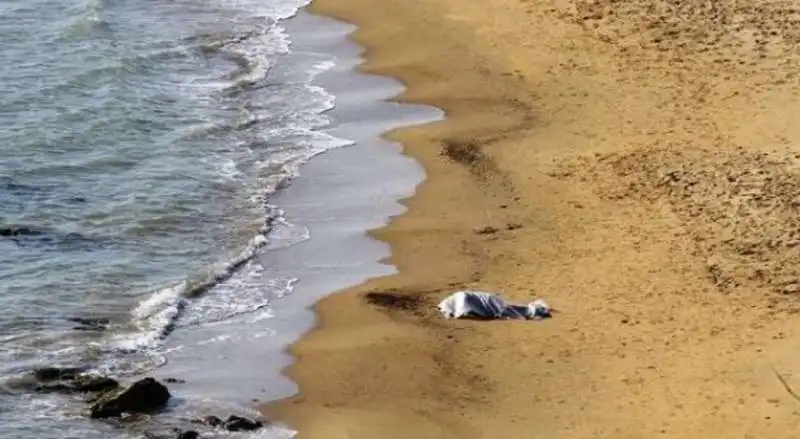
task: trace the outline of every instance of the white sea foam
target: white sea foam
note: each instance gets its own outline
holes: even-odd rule
[[[218,0],[220,4],[224,5],[228,8],[241,10],[246,17],[266,17],[277,20],[283,20],[292,17],[297,13],[299,9],[309,4],[311,0],[293,0],[270,2],[265,2],[257,0]]]
[[[229,157],[210,156],[202,159],[206,164],[214,170],[213,172],[218,176],[221,182],[234,181],[239,181],[243,174],[237,167],[237,164],[235,160]]]
[[[252,36],[224,48],[239,54],[248,60],[251,64],[249,71],[243,76],[236,78],[236,85],[240,86],[248,84],[254,84],[266,78],[269,70],[276,61],[278,56],[287,53],[289,49],[289,38],[282,27],[275,25],[271,25],[265,30],[259,30]]]
[[[230,258],[225,258],[230,249],[210,249],[219,252],[220,264],[208,268],[206,275],[187,273],[187,280],[155,288],[130,310],[130,319],[86,342],[90,346],[62,347],[47,340],[54,357],[74,362],[99,361],[96,370],[122,375],[146,373],[165,363],[168,353],[191,349],[192,345],[165,346],[169,332],[193,326],[218,325],[221,332],[207,343],[226,343],[236,336],[225,332],[224,322],[232,320],[260,323],[259,328],[248,333],[247,337],[258,338],[276,335],[264,322],[275,317],[274,302],[293,292],[297,279],[271,273],[261,263],[260,253],[296,244],[310,238],[308,229],[289,221],[282,210],[270,202],[271,196],[299,175],[301,166],[315,155],[351,143],[315,130],[324,128],[331,121],[322,113],[334,107],[334,97],[321,88],[308,85],[315,77],[333,67],[333,61],[324,55],[308,69],[283,78],[288,84],[278,84],[285,92],[276,99],[296,101],[282,107],[286,112],[276,115],[270,102],[244,102],[255,107],[251,114],[246,114],[235,127],[221,125],[205,112],[206,107],[221,108],[224,104],[245,114],[249,107],[240,108],[224,99],[240,91],[247,93],[248,86],[268,80],[276,61],[290,51],[290,39],[277,20],[293,16],[306,1],[217,0],[222,4],[242,10],[242,24],[258,23],[246,35],[242,33],[221,45],[219,49],[245,58],[249,64],[238,78],[216,77],[191,69],[193,77],[173,75],[140,84],[122,74],[112,80],[126,81],[123,88],[141,86],[162,94],[140,95],[142,99],[158,98],[167,109],[175,102],[190,102],[183,108],[194,127],[181,129],[194,131],[184,137],[177,128],[171,135],[191,145],[191,137],[203,142],[210,132],[215,135],[231,133],[231,142],[201,158],[188,154],[168,158],[179,160],[189,157],[192,162],[175,164],[202,184],[210,180],[224,184],[224,190],[246,184],[244,199],[252,201],[252,211],[264,216],[264,224],[260,230],[245,229],[253,234],[251,241]],[[121,65],[110,65],[109,72],[159,71],[161,59],[178,60],[185,65],[203,58],[196,40],[188,38],[171,47],[155,45],[142,51],[131,45],[123,48]],[[109,229],[128,230],[129,224],[112,223],[119,215],[105,210],[133,207],[141,201],[141,193],[153,187],[146,185],[117,204],[90,205],[99,211],[95,219],[87,219],[87,224],[94,227],[105,225]],[[90,7],[84,21],[93,25],[120,14],[119,10],[105,14],[103,0],[87,0]],[[270,426],[252,437],[275,438],[293,437],[294,431]],[[119,283],[119,297],[129,297],[142,288],[142,280],[138,285]],[[276,149],[252,150],[246,140],[259,141]],[[56,415],[42,407],[31,407],[52,420]],[[98,130],[111,121],[104,119],[89,127]],[[174,279],[177,275],[167,267],[165,277]],[[13,352],[3,352],[3,358],[15,357]],[[132,251],[128,256],[132,260],[139,256]],[[231,225],[231,234],[241,232]],[[91,82],[90,74],[82,81]],[[248,227],[254,222],[246,218]]]
[[[221,334],[216,336],[215,336],[206,340],[200,341],[195,344],[198,346],[202,346],[221,342],[225,342],[231,340],[232,336],[233,335],[227,334]]]

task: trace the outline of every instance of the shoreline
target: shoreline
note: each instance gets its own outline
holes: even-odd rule
[[[291,226],[274,236],[278,245],[257,256],[254,262],[263,267],[260,278],[276,282],[291,280],[293,289],[287,294],[274,297],[262,312],[246,313],[228,319],[221,334],[219,325],[200,326],[172,334],[170,348],[201,341],[203,348],[198,350],[173,349],[160,375],[186,377],[191,384],[182,388],[182,395],[194,400],[187,410],[206,408],[210,403],[196,401],[210,398],[220,404],[239,404],[243,409],[257,410],[259,404],[292,395],[296,386],[280,372],[291,360],[285,348],[312,327],[314,317],[308,308],[321,297],[369,278],[392,273],[394,268],[379,261],[389,253],[387,246],[366,236],[367,230],[380,226],[406,208],[396,201],[408,196],[423,177],[416,162],[399,154],[396,147],[378,138],[380,133],[405,121],[422,121],[437,118],[439,113],[422,108],[396,107],[381,98],[397,93],[401,86],[390,78],[363,76],[352,69],[360,60],[360,48],[345,38],[351,26],[328,18],[309,14],[303,8],[296,15],[279,23],[291,40],[292,49],[271,72],[278,78],[314,71],[310,85],[337,97],[337,107],[323,113],[331,121],[319,133],[343,143],[357,140],[358,144],[328,149],[302,165],[299,175],[270,198],[270,202],[282,210]],[[359,158],[372,164],[372,170],[359,166]],[[312,68],[318,63],[325,63],[326,69],[320,73]],[[388,169],[393,171],[390,178],[383,177]],[[264,285],[263,281],[257,280],[252,285]]]
[[[405,91],[389,100],[397,103],[430,105],[445,112],[445,120],[407,126],[386,132],[383,137],[402,145],[403,152],[421,164],[427,176],[410,198],[402,201],[409,210],[392,218],[388,226],[370,231],[369,235],[390,245],[393,253],[385,262],[395,266],[400,273],[374,279],[325,297],[314,306],[316,321],[314,328],[288,349],[295,360],[285,371],[286,376],[299,384],[299,394],[264,407],[265,415],[293,426],[309,426],[301,413],[293,410],[298,401],[305,402],[304,378],[298,373],[304,362],[304,347],[310,345],[311,352],[332,341],[342,345],[346,357],[351,343],[355,348],[371,349],[387,342],[391,348],[408,349],[408,343],[423,343],[422,356],[428,359],[436,357],[433,351],[442,340],[453,340],[453,335],[445,328],[440,328],[422,307],[429,304],[426,295],[476,283],[483,275],[485,255],[481,255],[482,237],[474,233],[476,226],[490,224],[514,224],[515,213],[505,214],[509,205],[517,201],[513,188],[475,142],[512,131],[533,118],[533,111],[507,90],[517,88],[516,79],[501,75],[488,80],[481,74],[474,74],[465,86],[490,86],[478,94],[494,91],[502,96],[493,102],[477,99],[466,106],[448,104],[450,90],[436,89],[433,94],[407,86],[421,73],[413,65],[408,68],[391,66],[397,58],[409,57],[410,64],[414,62],[413,44],[406,45],[404,54],[389,50],[382,52],[372,45],[361,20],[353,20],[350,14],[339,14],[334,5],[318,1],[306,8],[309,12],[359,26],[350,38],[364,49],[364,62],[355,69],[359,72],[394,78],[402,83]],[[413,315],[425,314],[431,333],[415,330],[418,320],[406,321],[403,311],[376,312],[359,299],[364,293],[384,291],[399,299],[410,298]],[[432,227],[428,224],[431,204],[425,203],[425,194],[440,190],[454,195],[449,204],[461,204],[477,217],[470,219],[439,209],[433,213],[442,224]],[[440,264],[420,264],[415,261],[417,251],[435,242],[450,241],[455,233],[462,242],[448,252],[452,262],[443,270]],[[300,437],[330,434],[330,418],[314,421],[312,429],[302,428]],[[410,237],[423,242],[399,249],[398,242]],[[370,375],[375,390],[384,387],[383,376]],[[460,255],[466,249],[476,256],[465,265]],[[405,423],[404,417],[400,414],[379,421]],[[378,334],[353,334],[361,328],[378,330]],[[435,363],[447,368],[444,358],[434,358]],[[341,323],[351,321],[359,322],[355,329]],[[438,403],[446,404],[454,401],[452,394]],[[313,365],[309,372],[316,375],[323,371]],[[416,224],[419,210],[425,224]],[[363,420],[363,411],[352,416]],[[455,91],[462,92],[465,84],[461,83]],[[386,434],[382,427],[372,433]],[[486,213],[499,208],[504,212]],[[459,54],[468,55],[462,46]],[[403,431],[407,434],[409,426],[403,425]],[[481,194],[480,203],[473,197]],[[470,188],[460,194],[457,189]],[[440,385],[429,383],[433,389]],[[406,351],[416,356],[419,352]],[[328,401],[323,407],[332,407]]]
[[[790,118],[800,99],[791,88],[796,73],[798,57],[782,48],[794,35],[782,25],[780,15],[736,5],[713,10],[692,7],[690,16],[673,21],[674,10],[637,1],[624,5],[492,0],[482,5],[464,5],[452,0],[391,0],[379,10],[364,0],[316,0],[310,11],[360,26],[352,38],[367,51],[359,71],[398,78],[407,88],[395,101],[432,105],[445,111],[445,121],[393,130],[385,136],[404,145],[404,153],[421,162],[428,177],[406,203],[410,209],[371,235],[390,244],[397,273],[323,298],[315,307],[318,325],[290,348],[295,360],[285,374],[299,385],[300,394],[265,407],[265,414],[297,428],[300,437],[521,437],[533,431],[549,437],[790,437],[800,422],[786,385],[797,388],[798,359],[791,346],[800,333],[794,290],[800,275],[794,271],[793,233],[800,133]],[[460,288],[485,288],[518,302],[544,296],[560,312],[549,322],[443,321],[432,308],[440,298]],[[717,17],[745,16],[747,25],[769,36],[753,46],[729,40],[729,34],[746,41],[747,32]],[[622,8],[631,21],[618,20],[615,8]],[[474,233],[487,225],[498,229],[497,233]],[[702,41],[696,32],[718,36]]]

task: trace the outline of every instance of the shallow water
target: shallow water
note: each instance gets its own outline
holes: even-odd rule
[[[225,318],[224,311],[183,306],[181,302],[205,293],[245,267],[282,213],[265,202],[268,196],[311,155],[349,142],[311,131],[328,123],[322,112],[332,106],[333,96],[308,83],[325,65],[304,66],[303,72],[270,72],[281,55],[288,52],[287,36],[275,21],[293,14],[301,4],[294,2],[129,2],[91,0],[81,3],[61,1],[16,1],[4,5],[0,17],[0,35],[7,43],[0,51],[0,127],[0,227],[10,234],[0,240],[0,300],[6,309],[21,311],[0,320],[3,368],[8,372],[23,369],[49,355],[63,360],[94,361],[108,349],[133,349],[155,345],[177,322]],[[71,333],[68,317],[97,316],[110,319],[116,340],[106,340],[107,334]],[[260,294],[230,313],[265,304],[265,296]],[[289,279],[273,285],[278,293],[291,287]],[[179,316],[183,309],[194,315]],[[79,346],[71,338],[83,338]]]

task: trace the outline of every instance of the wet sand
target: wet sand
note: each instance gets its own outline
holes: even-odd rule
[[[547,1],[489,0],[475,4],[446,0],[387,0],[379,6],[365,0],[317,0],[311,10],[360,25],[354,39],[368,49],[364,71],[397,77],[409,87],[399,101],[435,105],[448,113],[445,121],[390,133],[426,170],[428,177],[408,203],[409,211],[373,235],[390,244],[399,273],[329,297],[317,304],[319,326],[291,348],[298,360],[286,373],[299,384],[300,394],[264,410],[299,430],[299,438],[445,437],[664,438],[791,438],[800,424],[800,402],[791,392],[800,386],[800,355],[794,350],[800,327],[800,219],[800,125],[794,122],[800,106],[796,86],[800,65],[800,10],[785,2]],[[544,296],[559,312],[544,322],[445,321],[432,309],[442,297],[461,287],[497,291],[518,302]],[[494,233],[476,233],[490,226]]]

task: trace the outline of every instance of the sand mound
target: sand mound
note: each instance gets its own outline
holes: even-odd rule
[[[570,2],[570,7],[563,12],[591,32],[599,39],[632,50],[644,49],[656,53],[659,58],[680,62],[692,54],[705,53],[713,63],[725,68],[743,72],[762,70],[770,64],[785,66],[785,60],[796,53],[795,48],[800,39],[800,7],[789,1],[741,2],[731,0],[715,1],[675,1],[663,0],[649,1],[592,0]],[[780,73],[786,75],[787,71],[783,69]]]
[[[605,199],[620,200],[628,199],[651,203],[666,202],[684,226],[686,233],[697,243],[697,256],[705,259],[710,279],[722,292],[731,292],[738,288],[764,287],[783,296],[800,295],[800,155],[758,153],[742,151],[711,151],[698,149],[646,148],[631,152],[602,155],[571,164],[558,174],[561,178],[578,177],[595,185],[599,196]]]

